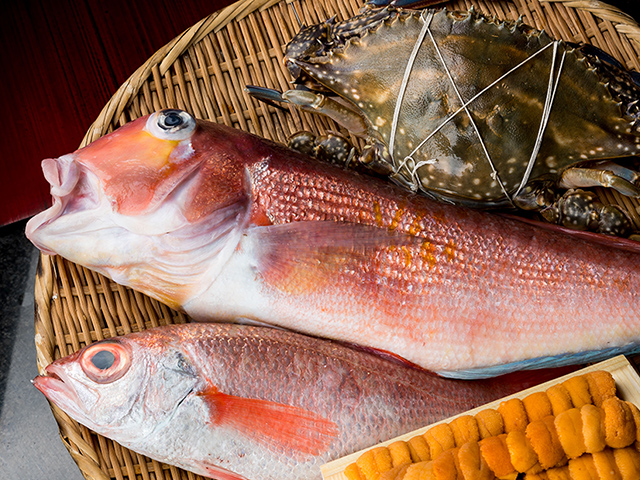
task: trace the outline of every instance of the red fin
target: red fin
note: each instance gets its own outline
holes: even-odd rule
[[[231,471],[218,466],[202,463],[198,463],[197,466],[208,473],[205,475],[218,480],[249,480],[243,476]]]
[[[338,435],[338,428],[335,423],[313,412],[297,407],[264,400],[245,398],[221,393],[214,386],[201,394],[210,408],[212,422],[218,425],[222,425],[233,428],[242,434],[268,448],[293,450],[305,454],[318,455],[326,451],[331,443]]]

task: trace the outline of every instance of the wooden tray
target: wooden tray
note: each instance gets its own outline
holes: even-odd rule
[[[386,446],[398,440],[407,441],[412,438],[423,434],[433,426],[443,423],[448,423],[461,415],[473,415],[487,408],[497,409],[501,402],[513,398],[523,398],[535,392],[545,391],[553,385],[561,383],[572,377],[581,375],[591,371],[604,370],[611,372],[616,382],[619,397],[640,406],[640,377],[632,364],[623,356],[618,356],[556,379],[522,391],[451,417],[389,440],[354,453],[328,463],[321,467],[322,475],[325,480],[347,480],[344,470],[349,465],[357,460],[363,453],[377,447]]]
[[[196,116],[232,126],[275,140],[284,141],[290,134],[303,129],[322,132],[339,128],[322,117],[303,114],[295,110],[286,113],[254,101],[244,91],[244,85],[250,84],[285,90],[289,88],[290,77],[283,64],[283,47],[300,28],[294,10],[305,24],[317,23],[335,15],[341,20],[358,13],[362,2],[354,0],[242,0],[200,21],[157,52],[126,81],[107,104],[85,136],[83,146],[133,119],[162,108],[173,107],[184,109]],[[97,340],[161,325],[188,321],[185,316],[150,298],[114,283],[104,277],[56,256],[42,255],[35,283],[36,315],[35,338],[39,371],[55,359],[69,354]],[[514,20],[521,16],[524,22],[547,30],[551,35],[571,41],[592,43],[608,52],[629,68],[640,70],[640,28],[631,18],[600,2],[529,0],[456,0],[443,4],[452,9],[467,9],[472,6],[483,13]],[[132,452],[78,424],[57,408],[52,406],[63,442],[87,479],[194,479],[195,475],[159,463]],[[638,204],[627,199],[613,198],[609,201],[625,204],[635,214]],[[640,228],[640,218],[636,214],[635,222]]]

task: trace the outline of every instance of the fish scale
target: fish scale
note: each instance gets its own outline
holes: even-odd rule
[[[430,340],[430,356],[437,357],[441,365],[457,354],[462,361],[471,361],[491,349],[493,355],[506,359],[513,349],[530,353],[541,345],[550,350],[556,349],[554,336],[561,337],[560,343],[566,342],[578,325],[586,326],[614,312],[626,326],[623,334],[633,339],[632,312],[619,309],[616,303],[607,297],[607,292],[616,291],[616,282],[632,291],[637,290],[637,282],[627,273],[612,281],[619,273],[628,270],[626,255],[581,245],[584,250],[569,263],[565,255],[575,250],[576,244],[571,240],[558,243],[560,239],[503,219],[437,205],[415,197],[399,196],[383,188],[365,190],[358,177],[351,179],[348,190],[342,177],[328,177],[325,183],[316,182],[315,189],[299,196],[281,197],[278,193],[279,184],[307,185],[305,176],[316,172],[271,160],[268,168],[260,169],[261,175],[252,177],[252,190],[258,199],[257,203],[274,223],[289,223],[302,219],[290,212],[305,211],[305,220],[355,222],[397,230],[412,231],[417,237],[428,239],[415,245],[375,251],[375,255],[354,257],[345,272],[332,278],[334,288],[327,288],[321,299],[310,296],[284,299],[284,303],[302,311],[306,302],[328,306],[348,301],[343,292],[347,292],[355,298],[376,299],[378,309],[388,311],[389,319],[369,317],[371,331],[378,333],[394,324],[404,335],[416,337],[411,332],[418,324],[427,329],[449,331],[436,339],[445,343],[446,348],[439,348]],[[328,335],[323,320],[313,320],[301,314],[296,320],[283,320],[283,325],[310,333]],[[559,320],[538,326],[527,319],[541,318],[549,312],[557,312]],[[364,209],[351,209],[344,198],[359,198],[365,205]],[[494,330],[503,332],[505,340],[498,345],[489,342]],[[371,342],[372,335],[355,335],[347,338],[357,343]],[[378,296],[376,286],[381,277],[385,279],[384,297]],[[425,366],[419,352],[414,357],[403,350],[403,356]],[[504,314],[513,324],[505,324],[502,315],[494,313],[496,308],[504,309]],[[583,339],[586,345],[593,345],[595,336],[586,334]],[[589,311],[584,310],[584,298],[593,298]],[[474,333],[479,325],[486,325],[486,333]],[[359,314],[344,307],[345,314]],[[455,291],[458,298],[452,298],[449,290]],[[462,317],[473,320],[458,322]]]
[[[305,171],[284,171],[277,166],[273,168],[261,170],[261,174],[254,176],[252,185],[260,206],[275,223],[288,223],[300,219],[292,213],[305,202],[305,220],[316,221],[332,220],[354,222],[407,232],[418,237],[429,239],[429,243],[420,245],[418,250],[405,247],[403,251],[411,256],[410,266],[401,260],[391,261],[403,272],[408,265],[415,272],[428,271],[429,264],[444,263],[457,259],[470,261],[465,267],[478,274],[487,266],[484,258],[471,252],[483,251],[494,258],[499,255],[512,265],[516,275],[511,280],[521,282],[524,286],[534,284],[539,281],[552,282],[557,289],[564,287],[569,293],[577,288],[599,289],[610,287],[605,268],[598,268],[598,263],[585,261],[575,262],[573,270],[567,271],[568,265],[556,256],[525,249],[516,250],[516,256],[503,253],[510,248],[514,249],[513,235],[501,235],[499,229],[491,230],[499,233],[482,237],[474,235],[469,229],[458,228],[457,224],[462,222],[461,218],[438,218],[440,214],[432,204],[430,211],[418,211],[413,207],[401,206],[394,198],[386,198],[381,194],[384,190],[369,193],[365,191],[346,188],[344,183],[331,179],[321,185],[316,179],[313,190],[305,191],[305,195],[284,197],[277,194],[282,185],[309,184]],[[428,256],[434,254],[436,244],[443,255],[439,261]],[[577,283],[571,285],[561,281],[566,278],[575,278]],[[491,217],[480,216],[483,221],[490,222]],[[623,281],[617,280],[622,288],[628,287]]]
[[[447,376],[475,379],[521,369],[584,362],[638,349],[640,342],[639,300],[640,260],[634,242],[604,240],[598,235],[572,235],[509,218],[439,203],[377,179],[316,161],[269,141],[223,126],[195,119],[180,142],[165,139],[166,133],[151,134],[163,115],[179,115],[172,109],[141,118],[117,130],[107,152],[127,162],[114,162],[107,174],[102,141],[59,159],[47,161],[47,169],[58,169],[57,175],[49,174],[54,187],[54,207],[31,220],[26,233],[45,252],[55,252],[179,308],[198,321],[255,321],[390,352],[422,367]],[[151,177],[145,205],[112,202],[108,193],[136,172],[169,163],[177,167]],[[146,158],[155,141],[170,159]],[[165,144],[173,141],[175,153]],[[126,198],[116,191],[115,198]]]
[[[137,452],[200,474],[224,480],[258,479],[271,480],[319,479],[321,464],[535,384],[539,379],[526,378],[472,383],[441,378],[415,368],[342,345],[277,329],[240,325],[184,324],[160,327],[93,344],[68,357],[56,361],[33,382],[48,398],[79,422]],[[97,383],[88,378],[80,366],[84,357],[101,349],[106,344],[130,363],[124,374],[116,380]],[[292,442],[279,432],[291,423],[298,425],[297,440]],[[277,418],[266,418],[273,402],[278,406]],[[300,444],[317,446],[317,453],[305,453]],[[113,415],[123,403],[127,407],[124,415]],[[328,437],[320,427],[328,422],[331,426]],[[304,415],[312,415],[314,424],[304,423]],[[185,391],[176,396],[171,390]],[[180,383],[189,382],[181,390]]]

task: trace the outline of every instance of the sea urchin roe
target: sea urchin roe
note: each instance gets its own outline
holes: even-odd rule
[[[385,447],[377,447],[363,453],[356,461],[356,463],[361,473],[364,478],[371,479],[375,479],[379,478],[380,474],[392,469],[393,467],[391,456],[388,449]]]
[[[410,450],[412,461],[415,463],[422,461],[427,461],[431,459],[429,447],[424,437],[420,435],[410,438],[407,443]]]
[[[586,447],[584,442],[584,438],[582,430],[582,418],[580,409],[574,408],[561,413],[556,417],[554,422],[560,443],[564,451],[569,459],[578,457],[586,452]]]
[[[515,430],[519,430],[524,431],[526,428],[529,421],[523,402],[518,398],[513,398],[500,403],[497,410],[502,416],[504,424],[504,428],[505,434]]]
[[[460,447],[461,446],[468,442],[477,442],[480,438],[477,420],[472,415],[463,415],[452,420],[449,424],[454,436],[456,446]]]
[[[526,435],[538,457],[540,464],[545,470],[559,465],[566,458],[555,429],[554,423],[554,417],[550,416],[530,423],[526,429]]]
[[[457,454],[458,460],[458,465],[463,479],[486,480],[493,480],[495,477],[484,458],[481,454],[479,444],[476,440],[465,444],[460,447]]]
[[[571,478],[568,466],[564,466],[562,467],[554,468],[546,471],[546,480],[576,480]]]
[[[393,467],[403,466],[412,462],[411,458],[411,454],[408,445],[403,441],[397,441],[392,443],[387,447],[389,451],[391,458]]]
[[[562,412],[574,407],[569,392],[563,385],[560,384],[552,386],[546,390],[550,403],[551,403],[553,415],[556,416]]]
[[[605,442],[607,446],[614,448],[623,448],[628,446],[636,440],[636,428],[633,416],[629,407],[625,402],[616,397],[607,399],[602,403],[602,407],[604,420]]]
[[[594,405],[600,407],[603,401],[608,398],[616,396],[616,387],[614,378],[610,372],[602,370],[596,370],[598,371],[588,372],[584,376],[589,386],[589,391],[591,395]]]
[[[598,473],[591,454],[586,454],[574,459],[570,460],[568,465],[571,478],[574,479],[598,479]]]
[[[636,428],[636,439],[640,439],[640,410],[636,405],[631,402],[626,401],[628,402],[625,402],[629,409],[633,418]]]
[[[535,421],[553,414],[551,403],[546,392],[535,392],[522,399],[529,421]]]
[[[637,480],[640,476],[640,452],[633,447],[625,447],[627,448],[615,449],[614,448],[613,453],[617,468],[620,473],[622,480]]]
[[[581,408],[582,429],[586,452],[589,453],[600,451],[605,448],[604,421],[602,410],[594,405],[586,405]]]
[[[497,436],[485,438],[479,442],[480,450],[482,455],[489,467],[497,477],[508,475],[516,471],[511,461],[506,442],[507,434],[502,434]]]
[[[433,460],[433,469],[434,477],[439,480],[457,480],[459,477],[459,469],[457,465],[457,458],[458,448],[453,448],[442,453]]]
[[[497,410],[493,409],[483,409],[475,415],[477,422],[481,439],[494,436],[504,433],[504,425],[503,418]]]
[[[574,376],[563,382],[562,384],[567,390],[570,396],[573,406],[579,408],[586,404],[592,404],[592,397],[589,391],[589,386],[585,376],[577,375],[579,376]]]
[[[434,479],[433,466],[433,461],[424,461],[410,465],[407,469],[403,480],[430,480]]]
[[[612,450],[608,449],[603,450],[603,451],[592,454],[593,461],[599,476],[599,479],[604,480],[620,480],[621,478],[619,471],[616,465]]]
[[[443,423],[435,426],[428,430],[424,435],[424,437],[429,446],[432,459],[436,458],[443,452],[455,447],[455,440],[453,432],[448,424]]]
[[[538,458],[524,432],[516,429],[515,431],[509,432],[506,437],[506,443],[509,453],[511,462],[516,471],[521,473],[529,471],[532,468],[538,463]]]
[[[357,464],[355,463],[350,463],[345,469],[343,473],[346,476],[348,480],[367,480],[365,479],[367,478],[360,474],[360,469],[359,469]]]
[[[487,408],[473,415],[462,415],[450,421],[433,426],[422,435],[417,435],[406,441],[394,442],[387,447],[391,468],[384,473],[374,472],[374,477],[354,476],[348,480],[406,480],[414,477],[423,480],[447,478],[480,480],[521,475],[527,480],[537,479],[576,480],[570,472],[588,475],[579,478],[588,478],[597,469],[602,470],[619,458],[622,465],[613,469],[616,480],[640,479],[635,477],[636,467],[634,460],[639,459],[636,471],[640,471],[640,453],[636,450],[617,453],[604,453],[608,443],[627,446],[640,437],[640,409],[615,397],[616,389],[615,382],[610,372],[596,371],[581,376],[579,380],[567,381],[549,388],[544,392],[535,392],[521,400],[514,398],[502,402],[497,409]],[[578,459],[582,460],[573,463],[572,470],[567,466],[569,460]],[[597,407],[590,402],[599,402],[604,408]],[[554,411],[559,411],[556,416],[549,414]],[[379,451],[377,456],[384,457]],[[588,454],[599,454],[593,457]]]

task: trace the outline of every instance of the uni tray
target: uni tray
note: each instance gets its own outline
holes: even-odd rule
[[[284,90],[289,88],[290,77],[283,65],[283,47],[299,29],[292,5],[305,24],[317,23],[335,15],[341,20],[357,14],[362,2],[354,0],[241,0],[203,19],[154,54],[118,90],[89,129],[81,145],[85,145],[133,119],[163,108],[181,108],[198,117],[222,123],[281,142],[291,134],[303,129],[318,133],[339,129],[332,121],[291,110],[289,114],[263,105],[248,97],[244,90],[246,83]],[[95,341],[157,326],[188,321],[187,317],[148,297],[57,256],[41,255],[35,283],[35,339],[38,367],[41,373],[46,365]],[[456,0],[442,4],[450,9],[468,9],[473,5],[478,11],[504,19],[522,18],[525,23],[547,31],[554,37],[569,41],[590,43],[606,51],[630,69],[640,70],[640,27],[631,17],[601,2],[555,0]],[[86,479],[97,480],[120,479],[195,479],[200,477],[136,454],[78,424],[52,404],[52,411],[58,424],[62,440]],[[638,203],[615,193],[600,193],[603,201],[625,205],[639,228]]]
[[[617,396],[621,399],[640,405],[640,377],[634,366],[623,356],[621,355],[590,366],[517,393],[475,408],[397,437],[346,456],[321,466],[322,473],[324,480],[349,480],[344,472],[347,466],[355,462],[364,452],[380,446],[387,446],[396,441],[407,441],[414,437],[421,435],[436,425],[444,423],[449,423],[456,418],[463,415],[474,415],[487,408],[497,409],[501,402],[514,398],[522,399],[533,393],[545,391],[554,385],[560,384],[570,378],[598,370],[602,370],[610,372],[615,381],[617,389]]]

